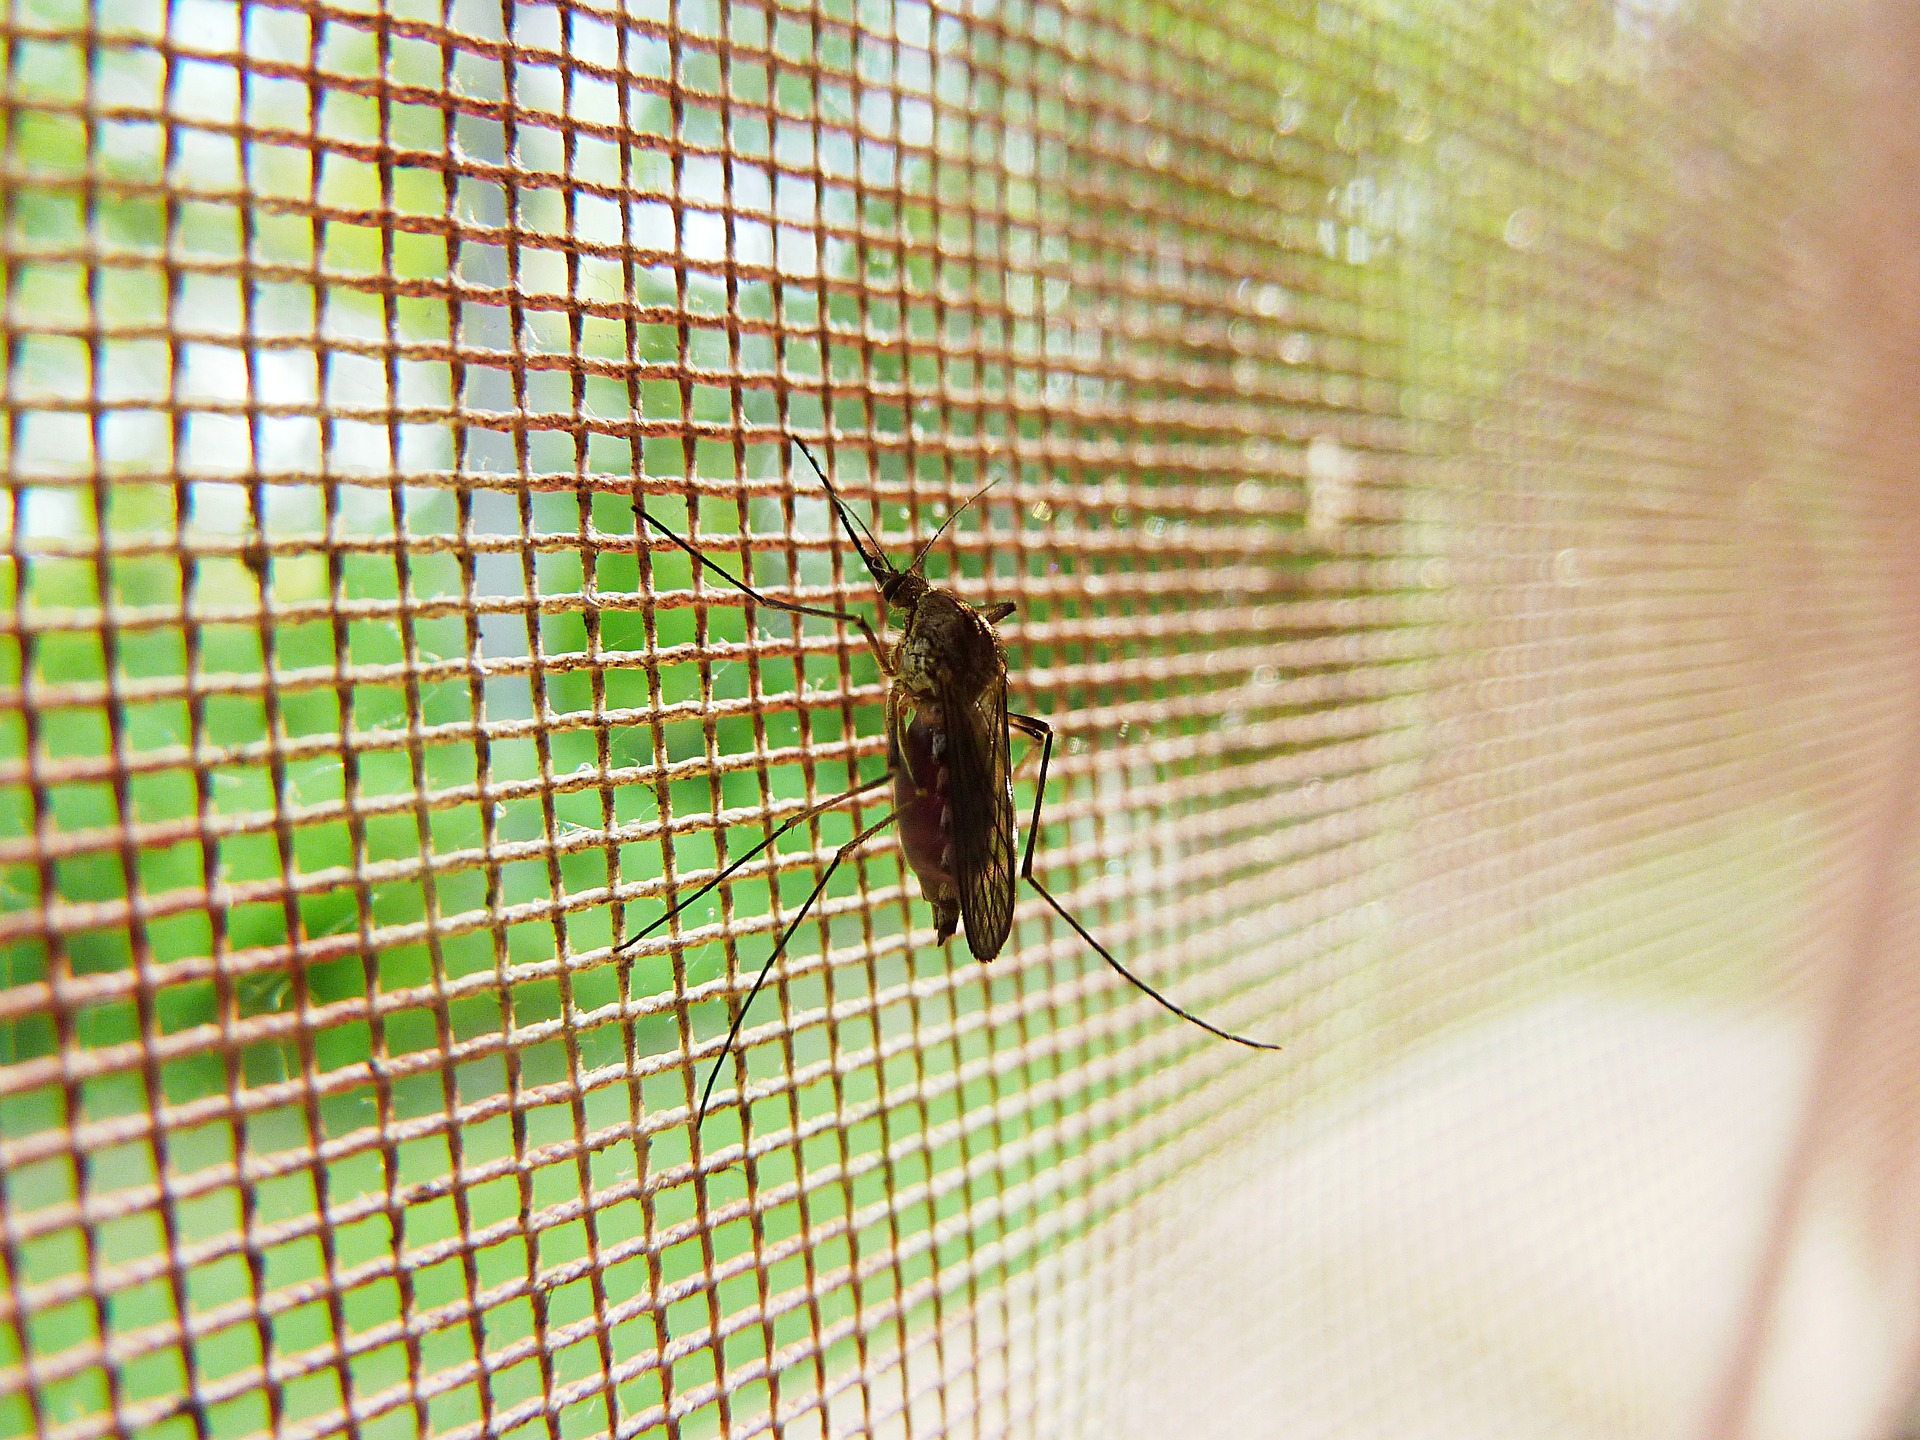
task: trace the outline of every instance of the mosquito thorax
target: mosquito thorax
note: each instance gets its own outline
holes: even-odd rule
[[[894,656],[896,682],[918,707],[934,703],[942,695],[976,696],[1005,672],[1005,650],[992,627],[977,609],[945,590],[927,586],[907,617]]]

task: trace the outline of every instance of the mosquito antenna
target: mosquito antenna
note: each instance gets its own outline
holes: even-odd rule
[[[920,546],[908,568],[909,573],[918,571],[926,556],[948,527],[966,510],[997,485],[1003,477],[996,476],[972,494],[942,522],[931,537]]]
[[[834,509],[877,585],[884,586],[888,578],[895,572],[883,549],[863,520],[845,504],[825,472],[806,444],[796,435],[791,439],[806,458],[825,488]]]

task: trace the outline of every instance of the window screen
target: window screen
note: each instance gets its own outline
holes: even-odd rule
[[[1628,1435],[1873,1433],[1914,1350],[1906,1252],[1914,882],[1913,285],[1913,178],[1897,157],[1913,72],[1911,22],[1726,3],[950,0],[16,1],[4,24],[5,645],[0,645],[0,1412],[8,1433],[77,1440],[784,1435]],[[769,599],[890,619],[794,441],[804,441],[898,564],[931,539],[927,574],[978,607],[1004,602],[1011,703],[1056,729],[1035,870],[1114,957],[1208,1021],[1285,1047],[1266,1055],[1223,1044],[1134,991],[1028,890],[991,965],[941,943],[890,831],[836,868],[725,1052],[735,1008],[841,845],[888,812],[885,790],[806,812],[886,770],[885,672],[852,626],[756,603],[637,520],[639,504]],[[1040,772],[1015,737],[1021,839]]]

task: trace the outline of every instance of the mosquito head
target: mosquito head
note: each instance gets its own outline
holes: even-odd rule
[[[821,466],[805,443],[796,436],[792,440],[808,461],[825,488],[832,506],[851,542],[883,594],[887,594],[889,585],[903,574],[893,566],[864,522],[846,505]]]
[[[907,570],[894,570],[881,585],[881,594],[888,604],[910,612],[931,587],[916,568]]]

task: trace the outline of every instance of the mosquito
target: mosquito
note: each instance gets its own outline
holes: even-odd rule
[[[1047,889],[1032,869],[1055,734],[1048,721],[1007,709],[1007,653],[995,627],[1017,608],[1007,601],[980,608],[923,578],[925,558],[948,526],[992,487],[983,487],[947,517],[905,568],[895,568],[863,521],[848,507],[804,441],[792,437],[823,486],[836,516],[888,606],[904,613],[901,638],[889,648],[865,617],[850,612],[772,599],[745,583],[636,503],[635,514],[707,570],[761,606],[848,623],[859,630],[889,681],[886,709],[887,771],[800,811],[621,946],[635,946],[803,822],[861,795],[891,786],[891,809],[839,847],[797,913],[788,922],[733,1018],[720,1055],[708,1075],[693,1123],[702,1124],[722,1069],[755,1001],[785,948],[843,860],[890,824],[897,824],[905,857],[933,911],[938,943],[963,930],[970,952],[982,963],[996,959],[1010,937],[1015,901],[1016,818],[1009,755],[1012,730],[1041,745],[1039,774],[1018,875],[1108,966],[1169,1012],[1228,1042],[1263,1051],[1282,1048],[1221,1029],[1175,1003],[1122,964]]]

